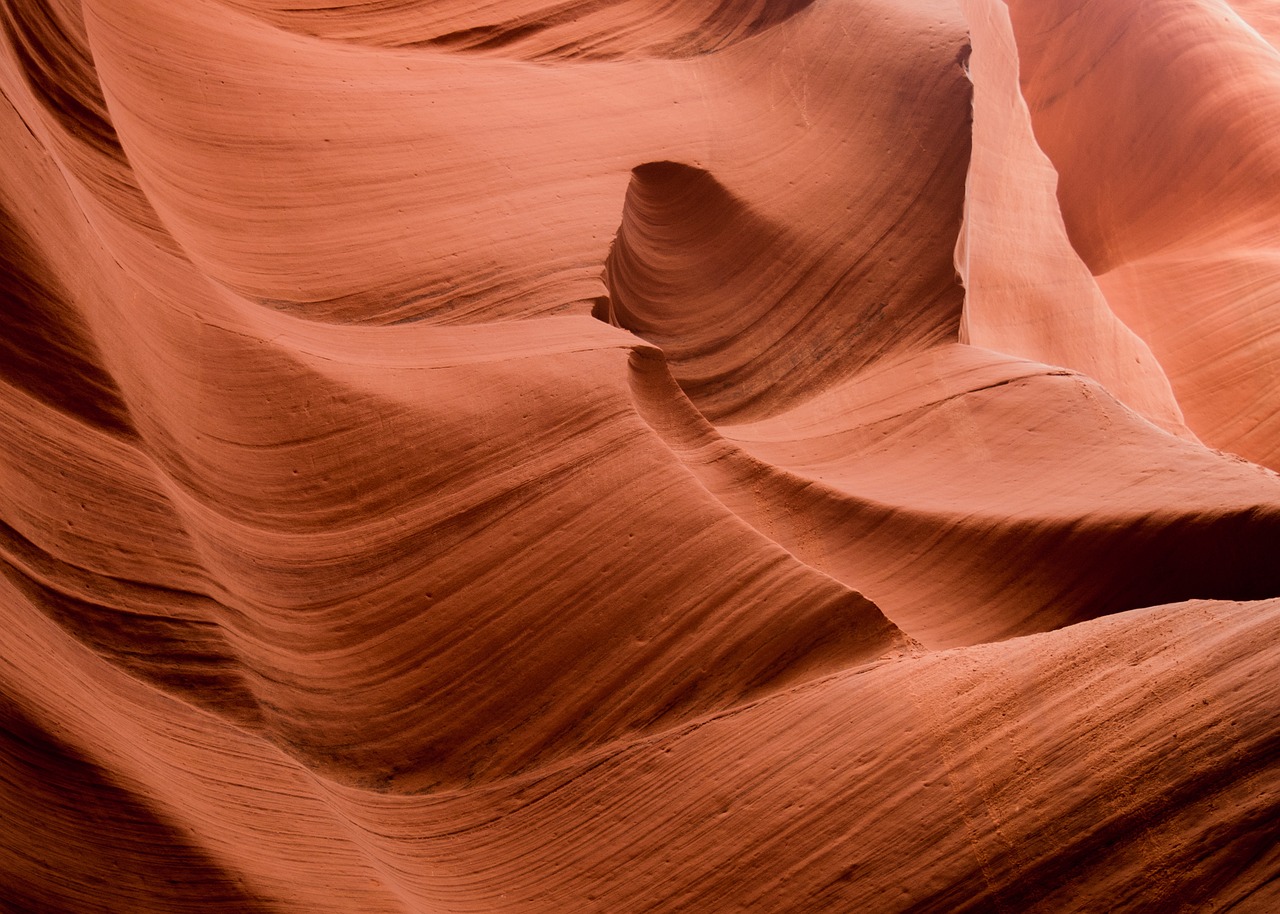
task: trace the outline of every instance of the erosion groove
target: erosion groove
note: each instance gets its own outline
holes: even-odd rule
[[[1217,912],[1272,914],[1280,907],[1280,211],[1280,16],[1263,0],[0,0],[0,833],[0,911],[315,914]]]

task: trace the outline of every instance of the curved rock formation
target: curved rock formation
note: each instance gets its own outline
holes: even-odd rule
[[[1266,3],[1211,0],[753,0],[489,0],[485,2],[226,0],[0,0],[0,625],[0,910],[80,912],[999,911],[1273,911],[1279,906],[1280,326],[1274,248],[1276,16]]]
[[[1146,340],[1165,369],[1190,427],[1207,442],[1274,468],[1280,466],[1280,381],[1273,355],[1280,342],[1275,231],[1280,142],[1267,127],[1280,109],[1280,61],[1274,44],[1248,20],[1259,18],[1249,3],[1238,13],[1225,2],[1089,3],[1014,3],[1010,7],[1022,63],[1021,80],[1039,143],[1060,174],[1058,196],[1071,242],[1098,281],[1115,313]],[[1054,39],[1061,30],[1070,30],[1070,43]]]

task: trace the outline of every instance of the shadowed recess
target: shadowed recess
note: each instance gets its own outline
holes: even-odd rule
[[[261,714],[239,658],[215,620],[221,614],[209,599],[198,595],[111,579],[77,569],[43,554],[8,526],[0,523],[0,575],[8,580],[29,602],[68,633],[107,660],[161,689],[255,729],[261,724]],[[37,574],[49,581],[38,581]]]
[[[162,226],[134,175],[109,114],[102,86],[98,80],[78,2],[60,3],[55,0],[0,0],[0,18],[7,44],[25,84],[40,107],[39,112],[50,131],[49,145],[59,153],[60,164],[97,195],[99,200],[147,234],[152,245],[174,252],[178,247]]]
[[[594,316],[631,331],[660,347],[679,385],[711,421],[736,421],[775,413],[849,377],[895,349],[921,346],[947,338],[958,320],[959,288],[948,265],[942,265],[945,278],[929,273],[918,277],[875,258],[883,238],[846,251],[844,238],[825,239],[817,249],[805,233],[770,220],[733,195],[708,171],[676,162],[662,161],[635,167],[626,195],[621,222],[604,269],[609,298],[594,309]],[[917,308],[913,293],[933,294],[935,300]]]
[[[21,822],[27,841],[0,841],[0,877],[4,894],[0,907],[5,912],[91,914],[112,911],[167,914],[223,911],[256,914],[280,910],[274,903],[257,898],[182,833],[151,810],[143,797],[117,782],[110,773],[34,721],[14,702],[0,691],[0,803],[9,822]]]
[[[0,0],[4,30],[29,86],[44,108],[68,134],[108,157],[123,161],[124,154],[109,115],[83,32],[83,23],[76,28],[66,21],[65,12],[60,13],[49,0]]]
[[[654,58],[684,58],[725,49],[777,25],[809,6],[814,0],[628,0],[514,0],[483,4],[446,0],[427,3],[416,0],[340,0],[320,6],[265,0],[224,0],[229,5],[248,11],[282,27],[323,38],[387,47],[426,47],[536,61]]]
[[[83,422],[118,435],[132,435],[132,427],[117,385],[100,363],[101,356],[53,270],[45,262],[4,207],[0,205],[0,379]]]

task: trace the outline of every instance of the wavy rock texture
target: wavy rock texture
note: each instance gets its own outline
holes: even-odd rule
[[[0,616],[0,910],[41,912],[1214,911],[1268,914],[1280,903],[1280,269],[1276,245],[1280,16],[1253,0],[566,0],[333,0],[0,0]]]

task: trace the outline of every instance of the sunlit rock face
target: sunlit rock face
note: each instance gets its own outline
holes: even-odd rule
[[[1259,0],[792,0],[0,0],[0,871],[0,910],[20,912],[296,912],[393,914],[571,912],[1147,912],[1280,910],[1280,342],[1280,13]]]

